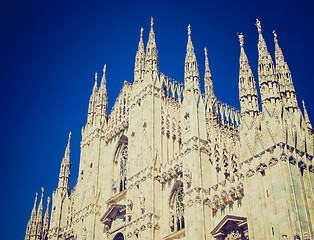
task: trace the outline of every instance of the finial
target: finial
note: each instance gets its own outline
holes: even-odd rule
[[[98,74],[99,73],[95,72],[95,82],[97,82],[97,78]]]
[[[71,133],[70,131],[68,138],[68,145],[70,143],[71,137]]]
[[[50,202],[50,197],[48,195],[47,202],[48,207]]]
[[[302,99],[303,109],[306,110],[304,99],[303,101]]]
[[[34,203],[38,202],[37,201],[38,193],[36,192],[35,200]]]
[[[256,24],[255,25],[257,26],[259,34],[260,33],[261,34],[262,29],[261,28],[261,24],[259,20],[257,18],[256,20]]]
[[[41,200],[43,197],[44,193],[44,189],[45,188],[41,187],[41,192],[42,190],[41,196]]]
[[[188,30],[188,36],[191,36],[191,28],[190,23],[187,28]]]
[[[154,24],[153,17],[151,17],[151,18],[151,27],[152,29]]]
[[[140,36],[142,39],[143,35],[143,27],[141,27]]]
[[[204,50],[206,58],[208,56],[207,49],[205,46]]]
[[[239,40],[240,44],[241,49],[242,48],[244,44],[244,37],[242,33],[241,33],[239,34],[238,35]]]
[[[103,70],[103,74],[107,73],[106,72],[106,65],[105,63]]]
[[[278,43],[276,31],[275,33],[275,30],[273,30],[274,40],[275,43]]]

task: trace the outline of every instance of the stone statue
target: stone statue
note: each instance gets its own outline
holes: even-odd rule
[[[256,20],[256,24],[255,25],[257,26],[259,34],[260,32],[261,34],[262,29],[261,31],[261,24],[259,20],[257,18]]]

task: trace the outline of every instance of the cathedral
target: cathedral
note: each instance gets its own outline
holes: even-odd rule
[[[81,149],[78,178],[74,189],[69,189],[71,169],[70,150],[71,132],[61,164],[57,187],[53,193],[50,206],[50,197],[44,214],[43,207],[43,188],[39,201],[37,194],[26,229],[25,240],[169,240],[176,239],[237,240],[292,239],[307,240],[314,239],[314,171],[313,162],[314,132],[303,101],[303,114],[299,106],[290,71],[274,30],[275,57],[273,61],[263,37],[260,20],[255,21],[258,32],[258,87],[254,78],[245,50],[243,33],[239,34],[239,91],[240,111],[221,101],[215,95],[206,47],[204,80],[200,77],[189,24],[184,71],[184,84],[159,72],[158,54],[152,20],[149,37],[145,50],[142,28],[135,58],[134,83],[125,82],[108,116],[108,104],[106,64],[99,85],[97,73],[89,104],[86,124],[82,129]],[[204,81],[204,93],[200,88],[200,81]]]

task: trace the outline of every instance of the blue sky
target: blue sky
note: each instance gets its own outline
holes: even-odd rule
[[[204,75],[204,46],[208,49],[209,60],[214,82],[214,91],[219,99],[235,107],[239,107],[238,96],[239,46],[237,32],[243,32],[245,39],[245,47],[254,76],[257,82],[257,45],[258,35],[254,20],[259,17],[270,54],[274,57],[274,47],[272,31],[276,30],[279,42],[291,71],[300,106],[301,100],[305,100],[310,117],[314,122],[313,80],[314,34],[313,1],[210,1],[206,3],[199,1],[89,1],[29,1],[1,0],[0,5],[0,69],[1,91],[0,98],[2,114],[1,121],[1,150],[2,154],[1,183],[1,211],[2,239],[20,239],[24,237],[26,225],[31,213],[35,193],[40,191],[42,185],[45,189],[45,197],[50,196],[57,185],[59,169],[67,142],[68,133],[72,131],[71,157],[72,161],[72,173],[71,188],[76,183],[79,161],[79,149],[81,128],[86,122],[88,103],[94,81],[94,74],[98,71],[101,77],[103,65],[107,63],[107,83],[109,98],[109,109],[111,109],[124,81],[133,82],[134,60],[138,44],[140,28],[144,27],[144,42],[147,42],[151,16],[153,16],[161,72],[170,77],[183,81],[184,60],[187,40],[187,25],[191,23],[192,37],[202,79]]]

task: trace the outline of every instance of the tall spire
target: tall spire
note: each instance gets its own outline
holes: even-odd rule
[[[104,121],[106,121],[108,106],[108,95],[106,85],[106,65],[105,63],[103,70],[103,74],[101,82],[101,85],[98,92],[97,93],[94,100],[95,102],[95,120],[99,125],[97,126],[101,126],[102,125]]]
[[[254,115],[259,112],[258,101],[258,96],[257,92],[256,85],[252,71],[248,61],[248,59],[244,49],[244,37],[242,33],[238,34],[240,45],[241,50],[240,57],[239,83],[239,96],[241,108],[241,112],[243,116],[245,114],[247,113],[251,115],[253,114]]]
[[[313,129],[310,121],[309,118],[306,107],[305,108],[305,103],[303,99],[302,102],[304,111],[304,115],[306,123],[308,127],[308,128]]]
[[[71,132],[70,132],[68,137],[68,141],[67,146],[65,152],[64,158],[62,158],[66,161],[69,161],[70,159],[70,148],[71,136]]]
[[[87,124],[85,125],[92,125],[94,121],[95,115],[96,96],[98,89],[97,85],[98,85],[97,81],[98,75],[96,71],[95,74],[95,82],[93,88],[92,93],[90,97],[88,111],[87,120]]]
[[[93,89],[93,93],[97,92],[97,88],[98,90],[97,86],[97,82],[98,74],[99,73],[95,72],[95,81]]]
[[[40,202],[38,208],[37,214],[36,229],[36,239],[41,239],[43,227],[43,199],[44,193],[44,189],[42,186],[41,190],[42,192]]]
[[[69,191],[70,173],[71,166],[70,155],[70,147],[71,135],[71,131],[69,134],[67,147],[66,148],[64,157],[63,157],[60,169],[59,178],[58,189],[63,189],[67,191],[67,192]]]
[[[36,217],[36,207],[38,195],[37,191],[36,193],[34,203],[34,204],[31,215],[31,219],[34,221]]]
[[[209,63],[208,58],[207,48],[205,46],[204,50],[205,54],[205,74],[204,81],[205,95],[209,96],[214,95],[213,88],[213,84],[211,72],[209,67]]]
[[[138,50],[136,54],[135,60],[134,77],[134,83],[137,83],[143,81],[143,79],[145,71],[145,52],[143,40],[143,28],[141,28],[140,34],[140,38],[138,46]]]
[[[280,92],[286,106],[288,108],[296,109],[298,106],[295,89],[293,84],[290,70],[287,64],[285,61],[283,54],[278,42],[277,37],[275,30],[273,32],[274,36],[275,50],[276,70],[279,84],[280,88]]]
[[[148,79],[150,79],[150,78],[154,81],[157,76],[158,78],[159,72],[158,74],[159,69],[158,54],[157,48],[155,40],[155,34],[153,28],[154,23],[153,18],[152,16],[151,19],[151,27],[149,35],[149,39],[147,43],[146,52],[145,64],[145,68],[147,76],[149,76]]]
[[[31,240],[33,235],[34,237],[36,233],[37,221],[36,208],[38,193],[36,193],[34,204],[31,215],[31,227],[29,235],[29,236]]]
[[[214,93],[213,86],[213,82],[211,72],[209,67],[209,63],[208,58],[207,48],[205,46],[204,50],[205,54],[205,69],[204,84],[206,100],[206,103],[209,110],[213,112],[214,111],[213,107],[215,102],[216,102],[216,97]]]
[[[185,84],[185,91],[189,91],[198,92],[200,93],[200,86],[199,82],[200,80],[198,66],[196,58],[194,51],[194,47],[191,38],[191,27],[192,26],[188,25],[188,39],[186,51],[185,64],[184,82]]]
[[[46,237],[48,233],[49,227],[49,211],[50,197],[48,197],[47,200],[47,206],[44,217],[43,230],[43,235],[42,233],[43,239],[47,239]]]
[[[106,65],[105,63],[103,70],[103,75],[101,81],[101,86],[99,87],[106,87]]]
[[[275,72],[273,61],[269,53],[267,48],[266,43],[263,37],[262,32],[260,21],[257,18],[256,23],[259,35],[258,48],[259,57],[258,62],[258,66],[259,84],[261,96],[262,104],[269,102],[275,103],[280,97],[279,90],[279,86],[277,78]]]

